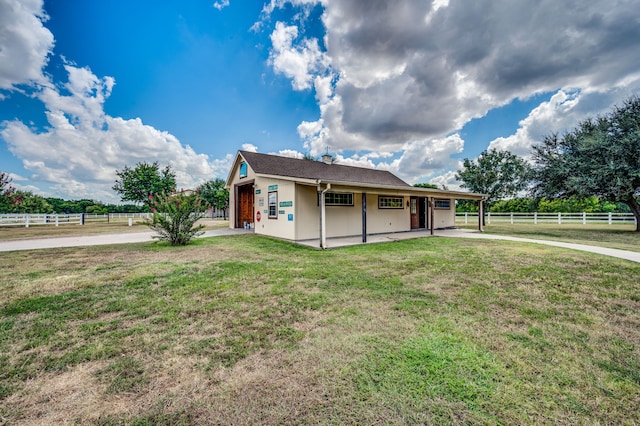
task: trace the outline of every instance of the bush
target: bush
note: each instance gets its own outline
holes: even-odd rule
[[[191,193],[183,191],[179,193],[167,194],[163,192],[159,194],[149,196],[153,214],[152,219],[146,222],[149,227],[159,234],[153,238],[169,241],[172,246],[185,245],[189,244],[192,238],[202,234],[202,230],[205,226],[201,224],[196,226],[196,222],[203,217],[207,207],[197,192]]]

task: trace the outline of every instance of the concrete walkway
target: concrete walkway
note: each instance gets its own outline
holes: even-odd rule
[[[541,244],[558,247],[587,252],[614,257],[635,262],[640,263],[640,252],[636,252],[618,249],[556,241],[532,239],[499,235],[482,233],[466,230],[456,229],[454,230],[446,230],[437,232],[437,236],[460,238],[473,238],[480,239],[503,240],[530,243]]]
[[[153,241],[154,232],[149,231],[145,232],[137,232],[114,234],[97,234],[82,236],[58,237],[35,239],[31,239],[0,241],[0,252],[41,249],[47,249],[69,247],[76,247],[117,244],[136,243]],[[209,237],[227,235],[233,235],[247,233],[253,233],[253,230],[237,229],[206,230],[202,237]]]
[[[440,237],[464,238],[502,240],[540,244],[594,253],[609,256],[640,263],[640,252],[635,252],[617,249],[555,241],[531,239],[483,233],[474,230],[458,229],[451,229],[447,230],[436,230],[433,236]],[[371,235],[367,236],[367,244],[371,243],[388,242],[414,238],[431,237],[430,231],[422,231],[416,231]],[[335,248],[353,245],[362,244],[362,236],[354,237],[327,238],[327,248]],[[313,239],[300,242],[302,244],[310,247],[319,248],[319,239]]]
[[[99,234],[83,236],[61,237],[4,241],[0,241],[0,252],[41,249],[46,249],[132,243],[153,241],[151,232],[140,232],[138,233],[106,234]],[[479,239],[502,240],[540,244],[594,253],[640,263],[640,252],[635,252],[595,246],[554,241],[523,238],[482,233],[475,231],[460,229],[440,230],[435,232],[435,237],[470,238]],[[430,231],[412,231],[407,232],[371,235],[367,236],[367,244],[371,243],[388,242],[416,238],[430,237]],[[362,244],[361,236],[355,237],[331,238],[327,239],[327,247],[332,248]],[[207,230],[202,237],[207,237],[253,233],[253,230],[237,229]],[[298,242],[302,244],[313,248],[319,248],[319,239]]]

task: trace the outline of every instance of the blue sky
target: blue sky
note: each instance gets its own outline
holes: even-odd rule
[[[179,187],[192,187],[215,176],[225,178],[237,149],[292,156],[321,155],[327,148],[341,163],[389,170],[411,183],[426,182],[458,188],[454,176],[462,158],[474,158],[487,148],[507,149],[526,158],[532,144],[551,132],[563,132],[584,118],[602,113],[640,89],[640,1],[580,2],[489,0],[472,2],[437,0],[358,1],[352,0],[191,1],[187,2],[67,0],[0,0],[0,171],[10,172],[16,187],[47,196],[119,201],[112,189],[116,169],[143,161],[170,164],[177,174]]]

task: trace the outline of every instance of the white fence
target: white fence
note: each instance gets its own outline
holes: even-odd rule
[[[26,227],[44,225],[51,225],[55,226],[71,224],[83,224],[83,214],[4,214],[0,214],[0,226],[19,226]]]
[[[538,224],[581,224],[585,225],[590,224],[606,224],[610,225],[619,224],[635,224],[636,220],[632,213],[587,213],[583,212],[581,213],[486,213],[485,220],[485,224],[498,223],[504,223],[515,224],[519,223]],[[478,223],[478,212],[474,213],[456,213],[456,223],[461,224]]]
[[[25,227],[46,225],[55,226],[74,224],[81,225],[87,222],[107,222],[132,219],[143,219],[151,217],[152,213],[112,213],[103,215],[89,214],[0,214],[0,227],[11,226],[20,226]]]

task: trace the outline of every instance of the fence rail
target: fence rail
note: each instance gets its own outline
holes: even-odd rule
[[[636,224],[635,216],[631,213],[589,213],[583,212],[581,213],[486,213],[485,220],[485,224],[498,223],[506,223],[515,224],[519,223],[538,224],[581,224],[585,225],[590,224],[606,224],[610,225],[619,224]],[[478,212],[471,213],[456,213],[456,223],[461,224],[476,223],[478,220]]]
[[[45,225],[51,225],[55,226],[71,224],[83,224],[83,214],[0,214],[0,226],[21,226],[25,227]]]
[[[100,222],[127,221],[130,219],[143,219],[151,217],[152,213],[111,213],[106,215],[88,214],[0,214],[0,227],[13,226],[20,226],[24,227],[50,225],[51,226],[56,226],[73,224],[80,225],[90,222]]]

